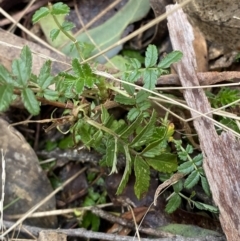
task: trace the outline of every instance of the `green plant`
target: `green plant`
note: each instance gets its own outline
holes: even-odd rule
[[[234,109],[239,105],[238,101],[240,96],[240,91],[237,89],[232,89],[228,87],[222,87],[218,92],[216,95],[210,92],[207,92],[207,95],[210,101],[211,105],[215,108],[219,108],[223,106],[227,106],[227,107],[223,109],[230,109],[234,114],[235,110]],[[236,121],[236,120],[226,115],[227,116],[224,116],[218,117],[218,121],[223,124],[230,128],[239,133],[240,131],[239,125]]]
[[[166,121],[161,123],[148,98],[153,92],[157,79],[161,74],[166,73],[171,64],[179,60],[183,53],[175,51],[167,55],[163,60],[158,63],[158,52],[155,46],[149,45],[147,49],[143,67],[137,59],[130,59],[126,70],[123,74],[122,88],[95,73],[88,63],[81,64],[80,59],[72,59],[72,68],[67,72],[62,72],[55,76],[51,76],[51,61],[49,60],[43,65],[38,76],[32,74],[32,57],[30,49],[25,45],[19,59],[13,61],[11,73],[0,65],[0,111],[6,110],[16,97],[20,96],[23,103],[27,110],[33,115],[39,114],[41,103],[45,103],[65,109],[62,117],[50,119],[54,123],[46,131],[54,127],[58,127],[66,123],[70,124],[69,131],[76,146],[81,141],[88,149],[93,148],[104,156],[100,163],[112,169],[110,173],[117,172],[117,165],[118,155],[124,154],[126,161],[125,170],[117,191],[117,195],[122,192],[133,169],[136,177],[135,192],[138,198],[148,190],[150,177],[150,168],[163,172],[170,173],[177,170],[177,156],[171,153],[168,147],[168,140],[174,132],[172,125]],[[46,8],[41,8],[33,17],[34,22],[49,14],[53,16],[68,13],[69,9],[65,4],[58,3]],[[52,33],[54,39],[60,30],[71,39],[79,52],[80,58],[82,58],[79,43],[67,34],[69,24],[65,23]],[[118,120],[110,113],[110,109],[119,105],[126,109],[127,115]],[[141,88],[133,83],[142,76],[144,84]]]
[[[195,192],[193,191],[190,197],[188,197],[182,193],[184,188],[191,189],[200,182],[203,189],[205,193],[209,196],[211,195],[209,187],[202,165],[203,157],[201,153],[193,157],[189,156],[193,154],[193,147],[188,144],[184,149],[181,141],[177,140],[172,140],[175,144],[177,151],[178,156],[181,162],[181,163],[178,167],[178,172],[184,174],[184,176],[188,176],[184,180],[180,179],[177,183],[173,184],[173,188],[174,192],[169,196],[167,205],[165,210],[169,213],[174,212],[181,204],[182,198],[186,200],[190,205],[195,207],[201,210],[205,210],[210,211],[215,213],[219,211],[217,208],[211,205],[196,201],[192,199],[195,195]]]
[[[240,95],[240,93],[238,89],[232,89],[228,87],[222,87],[215,96],[212,92],[209,92],[207,93],[211,103],[214,108],[218,108],[222,106],[227,105],[233,102],[234,102],[239,99]],[[231,106],[234,107],[235,105]]]

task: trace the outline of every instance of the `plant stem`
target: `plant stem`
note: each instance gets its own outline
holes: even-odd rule
[[[61,32],[72,41],[76,48],[78,53],[81,60],[84,60],[83,56],[82,56],[80,47],[78,43],[77,39],[76,39],[70,34],[66,31],[64,29],[61,24],[60,24],[58,20],[54,14],[51,14],[54,20],[54,21],[58,27]]]

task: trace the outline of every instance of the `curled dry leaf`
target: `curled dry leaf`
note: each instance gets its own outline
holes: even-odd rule
[[[157,199],[160,194],[166,189],[176,183],[182,178],[186,175],[187,174],[185,174],[179,172],[175,173],[172,177],[171,175],[171,178],[165,181],[161,184],[158,187],[155,192],[154,199],[154,204],[156,207],[157,203]]]

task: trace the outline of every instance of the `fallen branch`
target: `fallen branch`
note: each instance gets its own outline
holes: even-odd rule
[[[36,227],[34,227],[26,225],[21,225],[19,229],[24,233],[28,234],[30,233],[36,236],[38,236],[41,231],[54,233],[53,232],[65,234],[69,236],[75,237],[79,237],[91,239],[115,241],[133,241],[134,239],[133,237],[127,236],[123,236],[111,234],[90,231],[82,228],[74,229],[64,229],[48,230]],[[141,241],[193,241],[226,241],[225,238],[221,237],[209,236],[205,237],[193,238],[188,238],[180,236],[174,236],[176,237],[168,238],[159,238],[155,239],[151,238],[141,238]],[[7,221],[4,221],[5,228],[6,227],[10,227],[15,223]]]
[[[240,143],[231,132],[224,132],[219,136],[216,132],[213,122],[211,120],[211,115],[204,116],[194,119],[194,125],[197,132],[204,157],[204,169],[209,182],[213,198],[220,211],[220,221],[224,232],[228,241],[233,241],[240,240],[240,213],[239,208],[240,186],[239,178],[240,176],[240,167],[239,163],[240,151]],[[183,57],[181,61],[175,65],[180,80],[183,87],[199,86],[199,80],[196,71],[196,58],[192,44],[194,37],[192,28],[182,10],[178,10],[168,17],[168,27],[171,40],[174,50],[179,50],[183,52]],[[202,89],[188,89],[184,91],[184,96],[188,106],[192,109],[191,114],[193,118],[201,114],[208,113],[211,111],[211,107],[205,94]],[[169,5],[166,10],[171,11],[174,7],[173,5]]]

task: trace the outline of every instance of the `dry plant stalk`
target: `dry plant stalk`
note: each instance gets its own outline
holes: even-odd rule
[[[229,241],[233,241],[240,240],[240,214],[239,210],[240,182],[239,184],[240,170],[239,160],[240,152],[240,142],[235,137],[231,131],[224,132],[219,136],[216,132],[213,121],[205,113],[210,113],[211,107],[203,90],[200,88],[198,89],[188,89],[184,91],[184,96],[187,103],[191,110],[191,114],[194,118],[200,112],[206,115],[193,120],[196,131],[197,131],[200,143],[204,158],[204,169],[212,192],[213,198],[220,211],[220,221],[224,232],[228,240]],[[181,61],[176,64],[176,69],[183,87],[195,86],[199,86],[199,82],[196,70],[196,57],[193,49],[192,42],[194,38],[192,28],[182,10],[179,10],[168,17],[168,26],[173,49],[182,51],[184,55]],[[170,6],[166,10],[171,11],[174,7]]]

